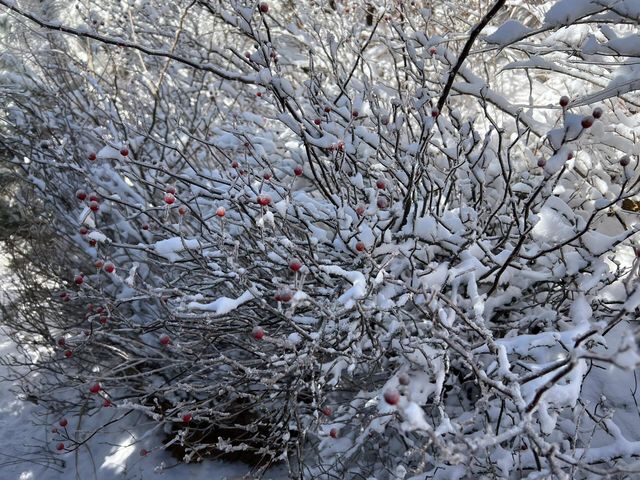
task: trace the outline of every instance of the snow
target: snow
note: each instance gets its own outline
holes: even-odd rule
[[[234,148],[238,147],[242,144],[241,140],[234,135],[230,133],[224,133],[215,137],[210,140],[212,144],[216,145],[218,148],[225,149]]]
[[[37,186],[39,189],[44,191],[46,188],[46,184],[42,179],[38,178],[33,175],[28,175],[28,180]]]
[[[95,240],[98,242],[103,243],[109,241],[108,237],[104,234],[98,231],[92,231],[87,234],[87,238]]]
[[[611,7],[614,13],[618,12],[631,18],[640,18],[640,6],[636,0],[559,0],[546,13],[544,22],[546,26],[557,27],[570,25],[583,18],[596,13],[605,11],[607,7]],[[616,14],[612,18],[620,19]]]
[[[560,0],[553,5],[547,12],[545,18],[545,25],[556,27],[572,24],[577,20],[581,18],[595,13],[604,9],[602,3],[594,0]]]
[[[180,259],[178,253],[188,249],[194,250],[200,248],[200,243],[198,239],[185,239],[181,237],[174,237],[159,241],[152,245],[153,250],[159,255],[170,261],[176,261]]]
[[[122,160],[123,157],[120,153],[120,148],[115,148],[111,146],[107,145],[100,149],[97,153],[97,159],[101,159]]]
[[[509,20],[503,24],[494,32],[489,35],[485,38],[487,42],[504,46],[505,45],[511,44],[524,38],[532,32],[530,28],[525,26],[516,20]]]
[[[199,62],[199,74],[184,62],[149,58],[129,45],[106,65],[118,69],[133,57],[136,75],[97,76],[86,60],[102,63],[103,51],[68,52],[70,73],[89,87],[66,93],[52,76],[41,83],[53,107],[18,98],[41,116],[42,131],[53,138],[44,154],[29,144],[31,133],[15,137],[30,188],[72,245],[69,268],[56,279],[71,295],[69,306],[80,310],[87,301],[104,302],[115,320],[100,327],[89,315],[90,334],[61,323],[51,330],[84,353],[122,351],[122,365],[151,358],[181,376],[162,393],[178,407],[213,396],[260,395],[278,409],[291,409],[310,442],[309,477],[359,475],[364,478],[463,478],[479,476],[545,478],[550,475],[548,456],[533,457],[530,443],[539,442],[537,451],[555,453],[559,469],[581,478],[590,474],[571,465],[580,459],[605,460],[637,470],[640,436],[635,387],[639,356],[634,322],[640,302],[639,263],[630,247],[638,244],[637,215],[620,209],[619,198],[638,186],[637,101],[640,73],[640,45],[632,15],[640,15],[638,0],[556,0],[535,6],[518,0],[509,4],[510,19],[479,39],[457,74],[440,117],[430,116],[468,30],[446,31],[447,4],[428,9],[404,1],[402,21],[393,10],[381,22],[360,63],[356,58],[367,37],[351,33],[362,21],[338,1],[334,24],[322,24],[330,8],[318,16],[305,12],[305,2],[293,2],[283,22],[277,3],[263,16],[252,3],[221,2],[210,17],[188,8],[179,16],[171,2],[144,2],[145,15],[128,16],[139,41],[170,48]],[[0,390],[0,433],[18,439],[21,425],[33,442],[13,445],[17,457],[34,459],[30,464],[8,465],[10,478],[221,478],[246,474],[249,469],[210,461],[198,466],[177,464],[163,452],[162,414],[119,395],[109,386],[113,409],[88,402],[88,415],[68,420],[77,439],[124,413],[131,412],[77,451],[51,456],[68,462],[63,473],[44,471],[34,460],[48,457],[28,445],[52,445],[51,425],[58,421],[36,406]],[[113,259],[119,273],[87,272],[87,283],[77,289],[72,280],[83,260]],[[74,197],[77,188],[99,192],[104,201],[95,215]],[[132,381],[127,394],[162,391],[163,377],[154,373],[143,386]],[[110,382],[107,362],[93,362],[86,370],[93,381]],[[598,101],[604,116],[587,130],[580,124]],[[159,205],[164,187],[177,185],[176,206]],[[390,406],[381,399],[386,387],[402,392],[400,403]],[[265,342],[247,335],[246,325],[264,325]],[[294,274],[287,266],[291,258],[303,258],[304,270]],[[441,38],[409,17],[443,27]],[[118,148],[128,143],[140,158],[123,158]],[[167,65],[162,84],[155,88],[156,64]],[[406,52],[405,75],[398,76],[393,64]],[[84,163],[82,151],[98,150],[98,163]],[[256,196],[269,193],[273,201],[267,208],[256,206]],[[167,35],[156,35],[147,18],[160,22]],[[54,99],[73,94],[75,109]],[[203,359],[200,372],[179,366]],[[618,165],[622,153],[634,157],[627,168]],[[291,292],[291,301],[277,301],[273,293]],[[380,176],[389,182],[383,192],[373,186]],[[23,77],[36,85],[40,72],[31,71]],[[23,89],[19,75],[2,77]],[[389,209],[375,206],[382,195],[389,200]],[[212,38],[190,42],[197,30]],[[189,205],[189,215],[177,217],[180,205]],[[557,101],[565,93],[571,100],[565,109]],[[303,177],[292,175],[293,165],[303,166]],[[333,415],[320,415],[322,405],[331,405]],[[77,232],[81,224],[93,230],[85,237]],[[227,209],[224,219],[214,216],[218,206]],[[221,438],[218,445],[231,449],[239,447]],[[28,129],[28,114],[14,122]],[[304,402],[283,402],[303,392]],[[0,347],[18,353],[11,341]],[[47,59],[34,47],[33,59]],[[157,106],[149,94],[159,88]],[[167,332],[172,343],[158,345]],[[226,71],[213,64],[224,58]],[[141,458],[142,446],[153,453]]]
[[[288,340],[291,344],[295,345],[299,344],[302,340],[302,337],[297,332],[293,332],[288,336]]]
[[[85,225],[90,228],[95,228],[95,221],[93,215],[93,213],[88,206],[85,206],[81,212],[78,217],[78,223],[81,225]]]
[[[635,34],[617,38],[615,36],[603,45],[612,50],[613,54],[627,56],[640,56],[640,35]]]
[[[362,299],[366,295],[367,282],[363,273],[356,271],[347,271],[337,266],[323,265],[319,268],[325,272],[334,275],[340,276],[352,283],[352,287],[346,290],[337,300],[345,306],[345,308],[351,308],[356,300]]]
[[[212,478],[223,480],[238,479],[250,473],[252,467],[239,463],[229,463],[211,460],[196,464],[180,463],[161,449],[162,435],[156,430],[148,430],[148,425],[142,413],[136,413],[118,421],[102,431],[101,435],[90,438],[85,445],[75,452],[58,453],[53,447],[60,441],[49,431],[59,420],[17,393],[15,386],[11,388],[6,378],[11,374],[6,366],[0,364],[0,437],[11,441],[5,441],[0,456],[0,478],[8,480],[72,480],[78,478],[108,480],[152,480],[158,478],[169,480],[208,480]],[[70,416],[67,430],[72,437],[82,438],[104,422],[117,419],[127,410],[123,408],[95,409],[81,420]],[[0,360],[10,356],[21,357],[15,345],[0,327]],[[286,472],[280,467],[273,467],[265,478],[286,478]],[[143,447],[152,452],[143,458],[139,452]]]
[[[431,431],[432,429],[431,425],[427,422],[424,411],[417,403],[410,401],[402,410],[403,418],[406,420],[402,423],[401,427],[403,431],[408,432],[415,430],[422,430]]]
[[[543,207],[538,214],[539,220],[534,227],[531,233],[534,238],[547,242],[552,241],[559,243],[574,236],[575,231],[571,225],[567,221],[565,216],[555,208],[561,204],[559,203],[553,204],[549,202],[550,204]]]
[[[187,304],[187,309],[213,312],[217,315],[221,315],[229,313],[245,303],[251,301],[254,297],[252,293],[247,290],[239,297],[234,299],[226,297],[221,297],[212,302],[206,304],[195,302],[191,302]]]

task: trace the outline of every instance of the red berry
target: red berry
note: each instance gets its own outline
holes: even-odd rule
[[[109,399],[105,399],[103,402],[103,407],[108,407],[112,406],[112,402]]]
[[[264,172],[263,175],[263,179],[267,181],[271,179],[272,175],[270,172]]]
[[[65,350],[64,355],[67,358],[71,358],[73,356],[73,352],[70,350]]]
[[[99,323],[103,325],[106,325],[108,321],[108,317],[104,315],[101,315],[99,318]]]
[[[141,228],[146,231],[149,230],[149,225],[147,224],[143,224]]]
[[[359,112],[357,111],[353,111],[352,113],[352,117],[355,118],[357,118],[359,116]]]
[[[165,334],[164,334],[160,336],[159,341],[161,345],[166,346],[170,344],[171,342],[171,340],[169,336]]]
[[[384,395],[384,400],[391,405],[397,405],[400,399],[400,395],[399,392],[395,389],[392,388],[385,391],[383,397]]]
[[[332,428],[329,433],[330,437],[335,439],[336,438],[338,437],[338,430],[336,428]]]
[[[97,156],[95,152],[91,152],[88,156],[88,159],[91,161],[95,161],[97,158]]]
[[[361,205],[357,207],[356,207],[355,211],[358,216],[362,216],[365,212],[365,207]]]
[[[629,156],[625,155],[626,156],[621,157],[619,161],[620,165],[624,167],[628,166],[630,162],[630,160]]]
[[[332,109],[331,106],[327,105],[324,108],[324,112],[326,113],[330,113]]]
[[[251,334],[254,339],[259,340],[263,339],[265,334],[264,330],[260,327],[259,326],[255,326],[252,330]]]
[[[400,384],[405,386],[409,384],[410,383],[410,379],[408,375],[404,374],[401,374],[398,379]]]
[[[290,302],[292,298],[292,294],[289,292],[285,292],[280,295],[280,301],[284,303],[286,303]]]
[[[95,264],[96,269],[100,270],[104,265],[104,261],[102,260],[97,260],[96,259]]]
[[[219,217],[224,217],[226,213],[225,208],[221,206],[222,207],[218,207],[216,211],[216,215]]]
[[[570,160],[573,158],[574,158],[574,154],[573,152],[569,152],[567,156],[567,159]]]
[[[332,414],[332,409],[328,406],[326,406],[321,409],[322,413],[326,416],[331,416]]]
[[[386,198],[382,197],[379,197],[377,201],[377,207],[380,209],[384,209],[388,207],[388,202]]]
[[[84,190],[80,189],[76,191],[76,198],[82,201],[83,199],[84,201],[87,197],[87,193]]]
[[[345,147],[344,141],[340,141],[337,145],[337,149],[341,151],[344,151]]]
[[[640,246],[636,246],[634,249],[634,252],[637,257],[640,257]]]
[[[143,449],[140,450],[140,456],[147,456],[149,453],[149,451],[143,448]]]
[[[319,126],[321,123],[321,119],[317,118],[314,120],[314,124]]]
[[[92,394],[96,394],[100,392],[102,388],[100,384],[99,383],[95,383],[97,384],[92,385],[89,390]]]
[[[567,107],[570,101],[569,97],[567,96],[562,96],[559,101],[560,106],[564,108]]]
[[[60,337],[57,341],[58,346],[64,347],[66,344],[65,338],[64,337]]]
[[[83,275],[77,275],[74,280],[77,285],[81,285],[84,281],[84,279]]]
[[[89,231],[87,227],[83,226],[81,226],[79,230],[79,233],[84,236],[85,235],[87,235]]]
[[[59,425],[62,427],[66,427],[68,424],[68,420],[66,418],[62,418],[59,422]]]
[[[431,115],[433,118],[437,118],[440,114],[440,112],[438,108],[433,108],[435,109],[432,109]]]
[[[256,95],[257,97],[261,97],[262,95],[262,93],[261,92],[257,92]]]
[[[178,212],[180,216],[183,216],[187,214],[187,208],[185,206],[181,206],[178,208]]]
[[[234,160],[231,164],[231,167],[235,169],[237,169],[239,167],[239,163],[238,162]]]
[[[89,195],[88,200],[91,202],[99,202],[100,200],[98,194],[95,192],[91,192]]]
[[[596,119],[602,118],[603,112],[602,108],[598,107],[596,107],[592,112],[592,116]]]
[[[295,166],[293,171],[294,171],[295,176],[302,176],[303,172],[303,167],[299,165],[298,165],[296,166]]]
[[[593,125],[594,121],[594,117],[590,116],[587,116],[582,119],[581,126],[585,129],[589,128]]]
[[[175,203],[175,198],[173,194],[170,194],[168,193],[164,195],[164,200],[166,204],[171,205],[174,203]]]
[[[356,250],[359,252],[363,252],[365,249],[365,244],[362,242],[357,242],[355,246]]]
[[[274,297],[276,301],[284,303],[288,303],[292,298],[292,294],[289,290],[285,289],[286,290],[281,290],[276,293]]]
[[[430,55],[435,55],[437,51],[438,50],[434,47],[431,47],[429,50]]]
[[[177,191],[176,187],[172,185],[170,185],[166,187],[165,192],[166,193],[170,194],[175,195]]]
[[[89,207],[91,211],[96,212],[99,210],[99,203],[96,201],[93,201],[89,202]]]
[[[268,206],[271,202],[271,198],[267,195],[260,195],[257,200],[260,205],[263,206]]]
[[[61,442],[57,444],[56,449],[59,451],[61,451],[65,449],[65,447],[64,443]]]
[[[260,12],[265,13],[267,13],[269,10],[269,5],[266,3],[264,2],[259,4],[259,8]]]
[[[538,167],[544,167],[546,164],[546,160],[543,158],[539,158],[537,162]]]
[[[301,262],[297,261],[294,261],[289,264],[289,267],[292,271],[297,272],[302,268],[302,266]]]
[[[95,247],[97,245],[97,241],[95,239],[91,239],[89,240],[89,244],[91,247]]]
[[[104,265],[104,270],[108,273],[113,273],[115,270],[115,266],[113,263],[109,262]]]
[[[380,179],[376,181],[376,187],[379,189],[384,189],[386,188],[386,184],[384,180]]]
[[[192,419],[192,415],[189,413],[182,415],[182,419],[183,423],[188,424],[190,423]]]
[[[120,151],[120,155],[124,156],[125,157],[129,155],[129,150],[126,148],[122,148]]]

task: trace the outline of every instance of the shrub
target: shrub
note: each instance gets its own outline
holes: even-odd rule
[[[253,462],[258,472],[274,462],[287,461],[291,476],[321,478],[405,478],[582,476],[634,468],[637,443],[629,443],[597,391],[598,368],[635,368],[638,358],[631,326],[640,305],[637,264],[628,247],[637,230],[635,220],[619,206],[638,195],[635,102],[613,68],[596,62],[597,55],[618,66],[623,56],[610,45],[632,17],[626,10],[606,10],[622,24],[617,31],[598,23],[606,6],[567,11],[563,0],[542,15],[533,7],[520,14],[531,29],[513,18],[486,38],[478,34],[506,12],[502,0],[476,18],[470,33],[464,19],[447,17],[447,6],[429,9],[404,1],[389,6],[278,2],[266,9],[251,2],[146,2],[129,6],[125,17],[115,2],[70,14],[63,9],[34,14],[11,5],[11,37],[20,41],[2,59],[15,68],[2,79],[11,87],[0,141],[9,154],[8,167],[23,180],[13,201],[42,220],[29,249],[18,241],[10,253],[28,257],[27,288],[5,318],[23,346],[45,352],[32,362],[33,375],[23,379],[25,391],[69,417],[85,404],[143,411],[169,435],[163,446],[187,461],[227,455]],[[584,65],[572,63],[562,45],[589,50]],[[610,40],[570,35],[600,28]],[[34,21],[46,30],[40,37],[27,32]],[[596,93],[576,95],[587,84]],[[594,102],[604,111],[590,118]]]

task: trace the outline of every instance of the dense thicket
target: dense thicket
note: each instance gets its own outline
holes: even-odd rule
[[[638,361],[635,324],[640,298],[635,244],[638,185],[638,7],[629,0],[514,4],[395,2],[90,1],[79,4],[0,1],[3,24],[0,81],[5,108],[0,119],[2,167],[12,181],[1,219],[22,219],[4,238],[19,282],[3,318],[31,358],[22,386],[29,395],[66,416],[93,408],[114,408],[114,421],[138,409],[167,434],[163,445],[187,461],[220,456],[251,461],[258,473],[274,462],[287,462],[292,478],[584,478],[609,474],[624,478],[637,470],[640,437],[615,408],[635,403],[635,389],[627,384]],[[64,451],[77,449],[86,436],[62,438]]]

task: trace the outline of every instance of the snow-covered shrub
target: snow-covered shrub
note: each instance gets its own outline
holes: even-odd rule
[[[40,351],[24,390],[66,416],[91,408],[113,408],[114,420],[140,409],[167,435],[164,445],[188,461],[228,455],[254,462],[258,469],[283,460],[297,478],[579,478],[606,472],[636,471],[640,440],[614,408],[635,401],[634,385],[615,388],[606,378],[624,381],[639,361],[632,322],[640,304],[638,261],[632,248],[637,225],[632,212],[638,192],[637,101],[638,69],[624,57],[640,57],[631,47],[638,34],[629,24],[639,16],[630,2],[559,2],[517,11],[500,1],[467,19],[450,17],[447,5],[428,10],[419,2],[272,2],[109,2],[74,8],[47,3],[40,12],[0,0],[10,10],[2,84],[8,100],[0,135],[12,169],[25,180],[13,201],[44,216],[47,250],[32,257],[32,268],[51,290],[36,309],[17,306],[7,318],[21,342]],[[65,452],[81,445],[68,437]]]

